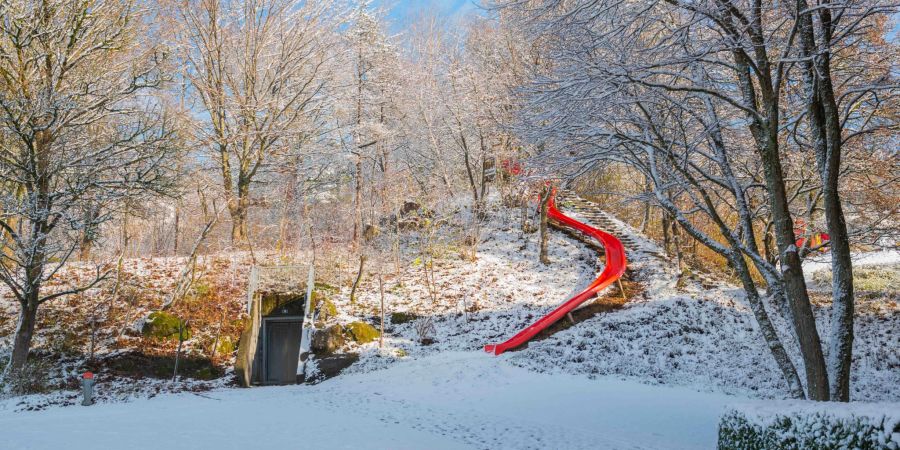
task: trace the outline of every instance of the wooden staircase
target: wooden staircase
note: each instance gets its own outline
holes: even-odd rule
[[[587,200],[568,190],[559,190],[557,194],[558,204],[561,209],[574,212],[592,225],[617,236],[622,243],[630,259],[638,259],[643,256],[655,257],[667,262],[673,259],[656,246],[643,246],[635,237],[635,231],[625,226],[603,210],[597,203]],[[687,274],[687,278],[696,282],[706,289],[712,288],[721,284],[715,275],[695,268],[691,267]],[[564,227],[559,227],[563,231],[588,245],[602,249],[593,239]]]

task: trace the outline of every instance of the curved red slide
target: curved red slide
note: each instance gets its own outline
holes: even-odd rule
[[[548,314],[503,343],[486,345],[483,349],[487,352],[498,355],[508,350],[522,345],[539,333],[556,322],[588,300],[592,298],[603,289],[617,280],[624,274],[627,262],[622,243],[614,236],[603,231],[587,225],[564,215],[555,207],[555,195],[549,200],[548,213],[548,218],[555,220],[559,223],[594,238],[605,247],[606,255],[606,263],[603,271],[588,287],[568,300]]]

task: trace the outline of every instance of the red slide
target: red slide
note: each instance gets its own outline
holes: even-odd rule
[[[582,304],[596,295],[603,289],[617,280],[624,274],[627,263],[623,245],[617,238],[610,234],[577,221],[564,215],[556,208],[554,195],[549,201],[548,218],[552,219],[561,224],[594,238],[604,246],[606,253],[606,263],[603,271],[591,284],[588,288],[574,296],[551,312],[503,343],[485,345],[484,351],[498,355],[510,349],[520,346]]]

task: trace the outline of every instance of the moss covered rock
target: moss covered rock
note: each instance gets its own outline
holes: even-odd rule
[[[418,319],[420,316],[414,313],[406,312],[395,312],[390,314],[390,323],[397,325],[412,322]]]
[[[311,339],[311,348],[314,353],[321,355],[332,354],[345,344],[344,331],[342,325],[333,325],[321,330],[316,330]]]
[[[328,297],[323,294],[315,291],[312,296],[310,308],[318,313],[318,320],[325,322],[336,317],[339,314],[336,306]]]
[[[353,341],[362,344],[371,342],[379,338],[380,332],[371,325],[364,322],[356,321],[347,325],[346,330]]]
[[[184,322],[178,317],[163,311],[158,311],[150,314],[142,329],[142,335],[158,339],[179,339],[179,332],[183,331],[180,336],[183,341],[191,338],[191,331],[189,327],[184,325]]]

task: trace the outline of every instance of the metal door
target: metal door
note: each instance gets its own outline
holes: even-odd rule
[[[296,378],[301,330],[301,321],[265,320],[265,368],[264,383],[269,384],[292,384],[296,382]]]

